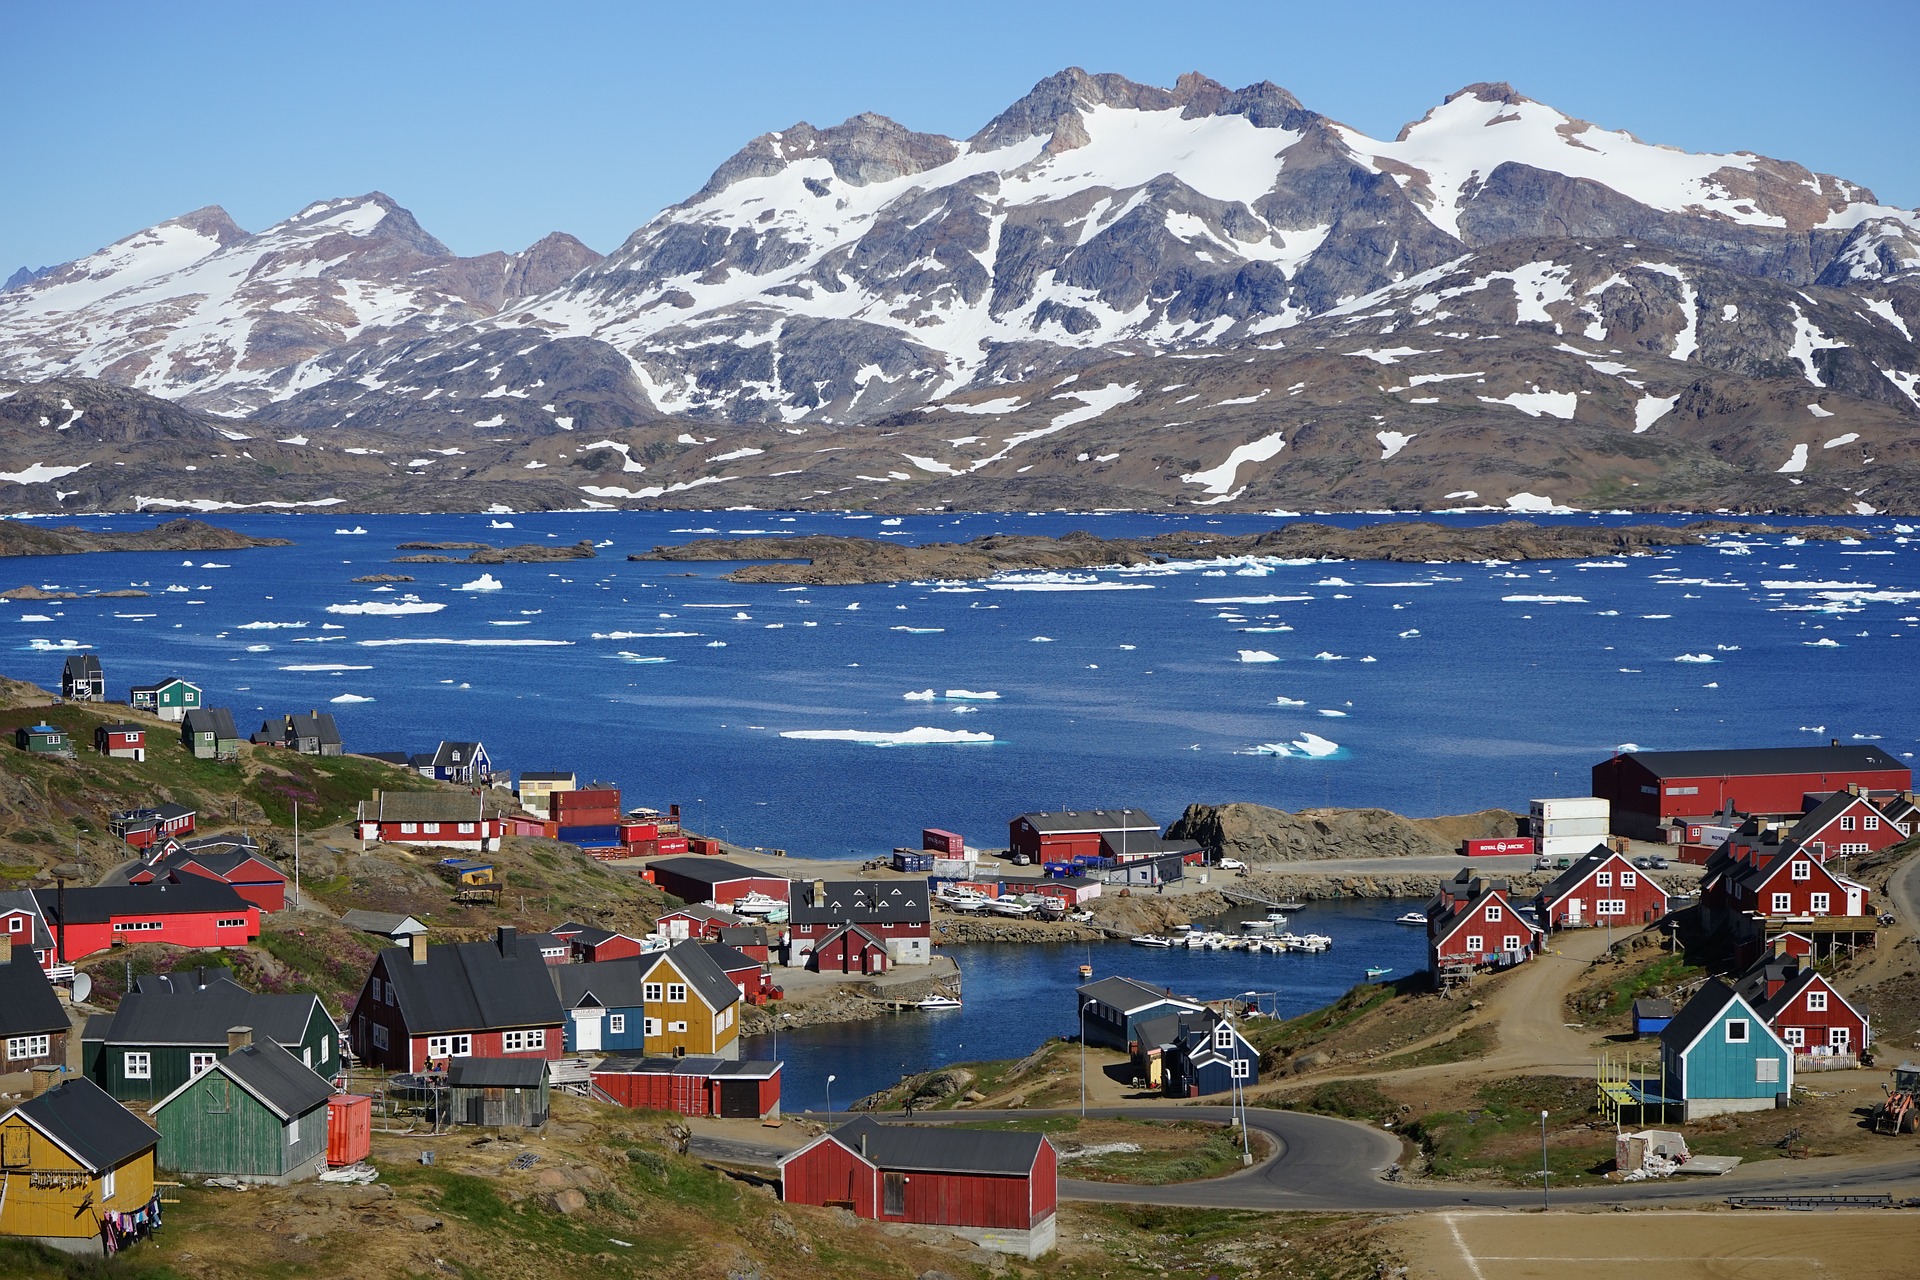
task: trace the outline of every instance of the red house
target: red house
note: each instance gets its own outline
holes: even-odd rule
[[[1863,789],[1907,790],[1912,786],[1912,770],[1876,746],[1840,746],[1837,740],[1830,746],[1751,749],[1621,753],[1592,767],[1592,795],[1610,800],[1613,832],[1640,839],[1664,840],[1671,825],[1726,812],[1775,815],[1799,814],[1805,794],[1832,792],[1856,783]]]
[[[1762,1016],[1769,1026],[1794,1052],[1796,1069],[1857,1067],[1859,1053],[1871,1043],[1870,1023],[1866,1015],[1851,1004],[1826,977],[1801,960],[1771,954],[1736,982],[1736,988]]]
[[[861,925],[843,924],[832,929],[812,949],[807,967],[819,972],[882,974],[892,967],[885,944]]]
[[[771,875],[725,859],[690,855],[659,859],[646,864],[655,884],[664,891],[689,903],[709,903],[724,908],[751,893],[787,903],[790,896],[790,882],[784,877]]]
[[[760,1061],[735,1061],[714,1057],[647,1057],[613,1056],[602,1061],[590,1072],[594,1084],[621,1105],[650,1110],[677,1112],[681,1115],[773,1119],[780,1115],[781,1063]]]
[[[935,1226],[971,1239],[985,1248],[1035,1259],[1054,1249],[1056,1239],[1057,1157],[1043,1134],[878,1123],[863,1116],[832,1131],[781,1159],[782,1197],[786,1202],[845,1208],[861,1218]]]
[[[563,1053],[562,1008],[543,953],[554,940],[548,935],[521,938],[512,927],[500,927],[492,941],[430,945],[418,934],[408,946],[381,950],[353,1010],[351,1029],[355,1053],[364,1061],[394,1071],[419,1071],[441,1067],[455,1058],[559,1058]]]
[[[503,810],[489,800],[448,791],[426,792],[376,792],[371,800],[359,802],[354,834],[364,844],[376,841],[403,845],[450,848],[473,852],[497,852],[505,829]]]
[[[640,955],[643,948],[639,940],[608,930],[583,926],[563,940],[570,946],[573,963],[593,963]]]
[[[114,812],[109,815],[109,830],[132,847],[143,849],[165,839],[191,834],[195,828],[196,810],[173,803],[164,803],[156,806]]]
[[[68,963],[120,944],[165,943],[196,949],[244,946],[260,936],[260,908],[242,897],[229,885],[195,876],[180,883],[37,890],[33,894],[54,940],[58,962]]]
[[[1516,910],[1509,898],[1509,886],[1505,880],[1484,880],[1463,870],[1450,885],[1445,885],[1427,909],[1430,971],[1438,975],[1444,965],[1512,965],[1531,956],[1540,932]]]
[[[1899,824],[1885,813],[1875,799],[1865,794],[1856,786],[1824,796],[1808,796],[1805,816],[1789,830],[1789,838],[1823,861],[1833,856],[1856,856],[1878,851],[1909,838]]]
[[[31,953],[42,969],[51,969],[56,963],[55,944],[35,898],[29,890],[0,891],[0,932],[8,941],[12,955],[21,956]]]
[[[1864,886],[1840,876],[1807,850],[1788,846],[1775,856],[1748,863],[1732,861],[1715,883],[1716,891],[1723,891],[1731,911],[1771,921],[1800,918],[1863,917],[1871,914],[1871,892]]]
[[[137,724],[123,724],[100,725],[95,732],[95,748],[101,755],[144,761],[146,756],[145,728]]]
[[[1548,930],[1597,925],[1636,925],[1658,920],[1666,914],[1667,896],[1663,888],[1643,871],[1634,867],[1626,857],[1603,846],[1583,856],[1541,891],[1535,898],[1536,918]]]
[[[155,882],[182,883],[185,877],[196,876],[229,885],[243,898],[268,913],[285,909],[288,877],[264,858],[250,845],[237,842],[206,842],[207,848],[184,847],[169,841],[164,851],[146,865],[128,876],[129,884],[146,884]]]
[[[700,905],[688,905],[663,913],[656,919],[655,934],[677,941],[692,939],[717,938],[722,930],[747,926],[746,918],[717,908]]]
[[[1143,846],[1157,846],[1160,838],[1159,826],[1144,811],[1128,808],[1116,810],[1037,812],[1022,814],[1009,822],[1009,849],[1017,855],[1025,855],[1036,864],[1053,861],[1068,861],[1077,856],[1102,857],[1102,838],[1111,835],[1117,845],[1139,839]]]
[[[811,953],[844,926],[857,925],[886,949],[889,965],[928,964],[931,958],[931,918],[927,881],[917,879],[871,881],[796,882],[789,913],[787,963],[788,967],[811,967]]]

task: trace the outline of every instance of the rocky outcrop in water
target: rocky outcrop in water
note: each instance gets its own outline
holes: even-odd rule
[[[110,551],[224,551],[292,545],[289,539],[255,537],[182,517],[143,531],[91,531],[72,526],[44,528],[13,521],[0,522],[0,556],[57,555]]]
[[[1308,809],[1293,813],[1246,802],[1220,805],[1191,804],[1168,831],[1167,838],[1196,841],[1218,856],[1237,858],[1250,864],[1330,859],[1411,856],[1445,856],[1454,854],[1463,839],[1516,835],[1519,817],[1498,808],[1471,814],[1424,819],[1408,818],[1383,809]]]

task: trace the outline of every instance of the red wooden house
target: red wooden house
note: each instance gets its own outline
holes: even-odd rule
[[[109,815],[109,830],[132,847],[143,849],[163,840],[191,834],[195,828],[196,810],[171,802],[154,806],[114,812]]]
[[[53,937],[59,961],[65,963],[106,950],[116,944],[165,943],[196,949],[244,946],[260,935],[260,909],[227,885],[196,876],[179,883],[36,890],[34,897]]]
[[[505,829],[502,809],[491,800],[448,792],[375,792],[371,800],[359,802],[354,834],[363,844],[374,841],[413,846],[452,848],[472,852],[497,852]]]
[[[260,855],[257,849],[242,843],[208,842],[211,847],[196,849],[169,841],[167,847],[155,858],[128,876],[129,884],[145,884],[157,882],[183,883],[185,878],[195,876],[229,885],[244,899],[268,913],[285,909],[288,877]]]
[[[1852,1067],[1858,1065],[1858,1054],[1871,1043],[1870,1021],[1830,981],[1807,962],[1771,954],[1740,978],[1736,986],[1776,1033],[1794,1052],[1796,1069]]]
[[[642,950],[641,942],[637,939],[608,930],[587,926],[580,926],[570,935],[562,938],[570,948],[572,961],[576,963],[594,963],[640,955]],[[555,936],[562,936],[555,930]]]
[[[880,974],[887,972],[891,965],[885,944],[861,925],[845,924],[834,927],[816,943],[809,954],[808,968],[821,972]]]
[[[145,727],[139,725],[122,723],[98,726],[95,732],[95,748],[102,755],[144,761],[146,757]]]
[[[1463,870],[1452,883],[1445,885],[1427,909],[1430,970],[1437,974],[1444,965],[1511,965],[1530,957],[1539,939],[1539,931],[1517,911],[1510,899],[1508,881],[1477,878]]]
[[[1601,847],[1582,857],[1547,886],[1535,897],[1535,919],[1548,929],[1603,925],[1639,925],[1663,918],[1667,910],[1667,894],[1659,884],[1620,853]]]
[[[875,881],[795,882],[790,908],[786,964],[791,967],[812,967],[811,953],[845,926],[856,925],[885,948],[889,965],[928,964],[931,958],[931,921],[928,888],[926,880],[906,879]]]
[[[717,938],[721,930],[744,926],[748,923],[747,918],[713,907],[691,904],[661,914],[656,920],[655,931],[658,935],[675,940]]]
[[[1807,813],[1789,831],[1788,838],[1822,860],[1838,856],[1852,857],[1878,851],[1909,838],[1897,823],[1888,816],[1877,801],[1855,786],[1828,795],[1807,797]]]
[[[396,1071],[423,1071],[457,1058],[559,1058],[563,1051],[562,1021],[564,1013],[543,953],[551,936],[521,937],[510,927],[500,927],[492,941],[430,945],[417,934],[407,946],[381,950],[353,1009],[351,1031],[355,1054],[365,1062]]]
[[[1137,839],[1144,846],[1157,846],[1160,839],[1159,825],[1142,810],[1126,808],[1120,810],[1058,811],[1025,813],[1009,821],[1009,848],[1014,854],[1027,856],[1036,864],[1071,861],[1075,856],[1101,857],[1103,837],[1111,836],[1117,846]]]
[[[860,1217],[892,1222],[936,1226],[971,1239],[985,1248],[1035,1259],[1052,1250],[1056,1240],[1057,1156],[1043,1134],[878,1123],[863,1116],[832,1131],[781,1159],[782,1198],[788,1202],[845,1208]]]
[[[1733,912],[1771,921],[1831,917],[1864,917],[1871,914],[1870,889],[1843,877],[1805,849],[1787,846],[1777,855],[1729,865],[1715,884],[1716,890],[1723,891]]]
[[[732,1060],[705,1056],[657,1057],[614,1056],[601,1061],[591,1072],[593,1083],[623,1106],[701,1116],[735,1117],[766,1120],[780,1116],[781,1064],[776,1062]]]
[[[43,970],[52,968],[56,962],[55,944],[35,897],[29,890],[0,891],[0,935],[4,935],[14,958],[30,954]]]

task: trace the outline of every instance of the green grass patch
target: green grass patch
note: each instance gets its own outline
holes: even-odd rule
[[[1612,1167],[1613,1137],[1610,1132],[1577,1128],[1597,1115],[1594,1086],[1586,1079],[1555,1077],[1519,1077],[1491,1083],[1478,1090],[1475,1107],[1423,1116],[1408,1126],[1404,1134],[1422,1144],[1433,1176],[1445,1178],[1490,1176],[1516,1184],[1538,1184],[1541,1161],[1540,1135],[1542,1110],[1547,1112],[1547,1165],[1557,1186],[1593,1181]]]
[[[21,1240],[0,1238],[0,1275],[12,1280],[188,1280],[185,1275],[155,1258],[152,1246],[142,1243],[108,1261],[95,1256],[77,1257]]]
[[[1289,1095],[1261,1105],[1352,1119],[1376,1120],[1396,1113],[1400,1104],[1386,1094],[1375,1080],[1342,1080],[1322,1084],[1303,1094]]]
[[[1634,968],[1587,992],[1579,1001],[1579,1010],[1583,1015],[1599,1019],[1613,1019],[1626,1015],[1635,1001],[1658,989],[1667,989],[1701,975],[1704,970],[1690,962],[1684,954],[1666,954],[1643,966]]]
[[[1275,1023],[1248,1023],[1246,1027],[1251,1043],[1264,1052],[1286,1055],[1307,1047],[1355,1023],[1394,998],[1397,990],[1391,985],[1359,984],[1331,1005]]]
[[[573,1217],[555,1213],[536,1195],[514,1202],[502,1195],[495,1180],[428,1166],[379,1164],[382,1177],[398,1194],[421,1201],[440,1214],[462,1220],[476,1229],[518,1240],[532,1247],[574,1254],[571,1264],[581,1276],[631,1276],[633,1264],[663,1264],[680,1252],[677,1246],[633,1229],[633,1218],[625,1214],[605,1220],[592,1206]],[[622,1239],[630,1239],[635,1248],[623,1251],[618,1265],[601,1262],[594,1255],[605,1252],[612,1223],[620,1223],[625,1232],[611,1231]]]
[[[260,806],[272,823],[291,828],[294,803],[298,803],[303,827],[316,830],[354,817],[358,802],[369,798],[373,791],[422,791],[434,789],[432,781],[380,761],[351,756],[329,757],[304,756],[282,750],[264,758],[266,765],[244,785],[243,794]]]
[[[1494,1036],[1486,1027],[1477,1026],[1469,1028],[1446,1040],[1416,1050],[1392,1055],[1374,1064],[1383,1070],[1448,1064],[1476,1059],[1489,1053],[1494,1048]]]
[[[1166,1125],[1153,1122],[1135,1122],[1161,1129],[1176,1129],[1188,1140],[1174,1148],[1145,1147],[1135,1152],[1107,1152],[1084,1159],[1062,1160],[1061,1169],[1071,1176],[1089,1181],[1146,1185],[1165,1185],[1194,1182],[1223,1176],[1244,1167],[1244,1152],[1238,1135],[1222,1126],[1194,1124]],[[1257,1143],[1253,1147],[1256,1160],[1263,1147]]]

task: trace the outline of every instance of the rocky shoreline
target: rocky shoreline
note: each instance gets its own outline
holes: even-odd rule
[[[1678,526],[1545,527],[1521,520],[1470,527],[1426,522],[1378,522],[1349,529],[1307,521],[1248,536],[1182,531],[1141,539],[1107,539],[1077,531],[1057,537],[994,534],[964,543],[905,544],[844,535],[810,535],[791,538],[704,539],[627,556],[634,561],[754,561],[724,576],[734,582],[852,585],[936,579],[976,579],[1013,571],[1062,571],[1248,556],[1284,558],[1421,562],[1519,561],[1633,554],[1660,547],[1693,545],[1725,533],[1791,534],[1811,540],[1868,539],[1872,534],[1840,526],[1783,527],[1722,520],[1701,520]]]
[[[541,543],[522,544],[502,548],[479,542],[417,542],[398,544],[397,550],[429,553],[395,557],[393,563],[489,564],[562,562],[596,558],[597,552],[591,540],[583,539],[576,543],[564,546]],[[448,550],[466,550],[471,553],[464,557],[453,557],[436,553]]]
[[[13,520],[0,521],[0,556],[59,555],[117,551],[223,551],[293,545],[289,539],[255,537],[188,518],[179,518],[142,531],[92,531],[73,526],[45,528]]]

